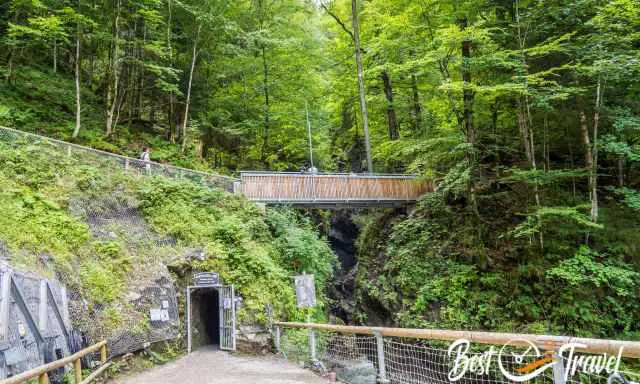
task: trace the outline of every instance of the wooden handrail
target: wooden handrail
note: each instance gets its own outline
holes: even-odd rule
[[[74,365],[75,382],[84,384],[88,381],[82,381],[81,362],[81,358],[93,352],[100,350],[101,366],[97,371],[103,372],[107,364],[107,341],[102,341],[63,358],[46,364],[45,364],[0,381],[0,384],[15,384],[22,383],[37,376],[40,384],[44,384],[48,383],[48,372],[64,367],[70,364]],[[91,375],[86,380],[95,378],[95,376]]]
[[[413,338],[428,340],[449,341],[464,339],[481,344],[523,346],[528,346],[527,342],[531,342],[543,350],[556,350],[564,344],[573,343],[585,344],[587,348],[576,348],[577,351],[599,354],[604,353],[615,356],[622,347],[622,356],[636,358],[640,358],[640,342],[603,339],[585,338],[565,336],[488,332],[464,331],[432,329],[418,329],[362,326],[351,326],[288,322],[277,322],[273,325],[284,327],[314,329],[343,333],[369,335],[373,335],[378,332],[383,336]]]

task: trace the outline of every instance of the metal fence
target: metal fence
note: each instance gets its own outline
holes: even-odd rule
[[[130,171],[152,175],[162,175],[173,178],[186,178],[209,186],[226,190],[232,193],[234,184],[238,180],[233,177],[188,169],[186,168],[128,157],[46,137],[31,133],[0,126],[0,141],[9,142],[20,144],[46,143],[66,152],[70,156],[74,155],[86,163],[106,167],[120,167]]]
[[[319,174],[297,173],[242,172],[239,188],[250,200],[267,203],[310,204],[339,204],[364,205],[368,204],[383,205],[387,203],[414,201],[424,194],[434,190],[434,185],[415,176],[401,175],[369,174]]]
[[[5,378],[42,364],[70,354],[74,350],[75,341],[71,332],[66,289],[54,280],[43,279],[37,276],[14,271],[7,265],[0,265],[0,378]]]
[[[504,371],[516,377],[539,371],[534,377],[522,381],[538,384],[627,384],[640,382],[640,366],[637,360],[640,356],[640,342],[623,342],[612,340],[584,339],[536,335],[417,330],[290,323],[275,323],[274,338],[277,350],[286,359],[301,363],[321,374],[335,373],[339,381],[351,384],[399,383],[412,384],[486,384],[490,383],[503,384],[516,382],[512,377],[505,376]],[[449,349],[449,342],[461,339],[468,340],[470,347],[458,361],[457,348]],[[621,354],[619,369],[615,372],[605,372],[604,366],[608,358],[616,358]],[[560,347],[569,343],[584,344],[587,348],[576,348],[573,353],[558,353]],[[575,366],[586,367],[572,371]],[[595,371],[589,371],[589,367],[595,367]]]

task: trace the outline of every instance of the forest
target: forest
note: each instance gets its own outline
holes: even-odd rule
[[[355,308],[347,321],[418,327],[463,328],[638,338],[640,334],[640,38],[640,2],[634,0],[106,0],[4,0],[0,6],[0,124],[136,157],[145,145],[151,147],[151,160],[228,174],[244,170],[296,171],[310,160],[309,146],[320,172],[411,173],[436,183],[437,189],[409,210],[377,210],[351,213],[361,232],[356,242]]]

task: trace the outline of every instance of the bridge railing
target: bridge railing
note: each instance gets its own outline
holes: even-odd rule
[[[304,362],[322,374],[335,375],[342,382],[353,384],[377,383],[442,384],[460,383],[502,384],[513,383],[519,377],[530,374],[530,378],[518,381],[551,384],[622,384],[637,383],[640,378],[640,342],[527,334],[459,331],[446,330],[348,326],[301,323],[274,323],[274,342],[279,353],[287,359],[297,362]]]
[[[251,200],[262,202],[304,203],[309,202],[359,202],[376,201],[380,202],[389,201],[411,201],[416,200],[425,193],[433,190],[433,185],[412,175],[358,174],[325,174],[291,173],[249,172],[241,172],[241,192]]]

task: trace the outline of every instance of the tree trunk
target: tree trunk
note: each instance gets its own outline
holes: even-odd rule
[[[175,102],[175,98],[174,94],[170,90],[169,95],[168,125],[167,138],[173,143],[175,142],[174,127],[173,123],[174,119],[175,108],[174,106]],[[172,0],[168,0],[168,14],[167,29],[166,33],[167,37],[167,44],[169,55],[169,65],[173,68],[173,54],[171,42],[172,8]]]
[[[381,76],[383,83],[384,91],[387,102],[388,131],[390,140],[397,140],[399,137],[396,115],[393,102],[393,90],[390,78],[388,73],[385,69],[381,74]]]
[[[422,123],[422,114],[418,88],[417,77],[414,73],[411,77],[412,83],[412,95],[414,126],[414,132],[418,133],[421,129]]]
[[[570,169],[575,171],[575,167],[573,151],[573,141],[570,137],[569,134],[568,129],[565,128],[565,136],[567,139],[567,146],[569,151]],[[576,178],[573,176],[571,176],[572,190],[572,196],[575,201],[576,195]]]
[[[472,147],[469,149],[473,152],[475,147],[476,135],[473,118],[473,113],[474,93],[471,87],[471,73],[468,68],[468,64],[465,64],[462,74],[463,82],[463,113],[465,125],[465,130],[467,137],[467,142]],[[462,54],[463,60],[468,60],[470,57],[471,45],[471,41],[465,39],[462,43]]]
[[[57,73],[57,41],[55,38],[53,41],[53,72],[56,73]]]
[[[373,168],[369,129],[368,113],[366,101],[366,94],[364,81],[362,57],[361,56],[359,21],[357,7],[357,0],[351,0],[352,10],[352,16],[354,40],[357,71],[359,90],[361,112],[362,114],[366,156],[367,160],[367,166],[368,172],[373,173]]]
[[[592,170],[593,164],[593,159],[589,134],[588,129],[588,124],[586,115],[584,110],[580,110],[579,115],[580,113],[580,124],[581,142],[584,148],[585,152],[585,167]]]
[[[594,180],[592,171],[594,162],[589,134],[587,118],[585,113],[582,108],[579,113],[580,115],[580,122],[581,144],[583,145],[585,153],[585,166],[589,171],[588,184],[589,182],[589,195],[592,207],[591,212],[591,218],[593,221],[593,208],[594,204],[593,197],[593,190]],[[587,243],[589,240],[589,233],[587,233],[585,239]]]
[[[81,107],[80,72],[80,23],[78,20],[77,25],[75,55],[75,80],[76,102],[76,121],[75,128],[72,135],[73,139],[77,137],[79,133],[81,124]],[[78,1],[78,13],[80,9],[80,1]]]
[[[471,47],[472,43],[470,39],[465,37],[461,44],[462,63],[461,68],[463,84],[463,125],[466,136],[467,143],[469,147],[468,152],[468,158],[469,166],[472,170],[472,176],[475,162],[475,147],[476,135],[473,118],[474,93],[471,87],[472,80],[469,63],[471,56]],[[460,26],[463,31],[467,29],[467,20],[462,18],[459,22]]]
[[[106,131],[106,135],[109,136],[113,133],[114,125],[114,117],[118,103],[119,68],[119,43],[118,45],[119,34],[120,0],[116,0],[116,9],[114,35],[114,50],[111,69],[113,73],[113,82],[108,90],[107,101],[110,105],[107,111]]]
[[[14,49],[10,47],[9,54],[7,60],[7,72],[5,77],[5,81],[8,85],[10,83],[12,74],[13,65],[13,61]]]
[[[182,141],[181,150],[184,154],[186,148],[187,140],[187,126],[190,103],[190,100],[192,84],[194,70],[198,52],[197,51],[197,46],[202,25],[200,24],[198,27],[195,39],[193,46],[192,54],[192,58],[189,75],[187,91],[186,99],[184,116],[182,126]]]
[[[621,187],[625,186],[624,185],[624,176],[625,160],[624,156],[620,155],[618,158],[618,185]]]
[[[594,116],[593,135],[593,161],[591,175],[592,173],[591,196],[591,220],[597,223],[599,214],[598,201],[597,184],[598,178],[597,174],[598,168],[598,133],[601,107],[602,103],[603,89],[601,78],[602,77],[598,76],[596,92],[596,99]]]
[[[263,72],[263,87],[265,104],[264,107],[264,118],[263,141],[261,155],[262,161],[266,163],[267,154],[268,150],[270,129],[270,103],[269,94],[268,77],[269,73],[268,69],[268,65],[266,57],[266,49],[263,43],[261,51],[262,52]]]

